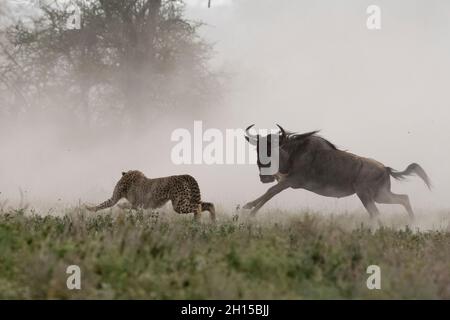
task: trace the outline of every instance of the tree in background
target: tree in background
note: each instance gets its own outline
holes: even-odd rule
[[[41,0],[39,13],[1,29],[2,45],[0,55],[0,72],[3,85],[1,95],[2,107],[16,113],[20,112],[44,115],[48,112],[90,123],[104,124],[126,119],[133,123],[139,123],[167,113],[194,114],[203,110],[219,93],[219,83],[217,75],[211,72],[208,65],[212,50],[198,35],[199,23],[186,20],[183,15],[184,3],[180,0],[75,0],[61,3],[54,1],[45,4]]]

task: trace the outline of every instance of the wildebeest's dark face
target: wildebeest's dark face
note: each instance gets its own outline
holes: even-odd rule
[[[279,148],[283,141],[285,137],[285,132],[281,127],[277,125],[280,129],[280,133],[274,134],[269,134],[265,136],[259,135],[253,135],[248,132],[255,125],[250,125],[246,130],[247,135],[245,137],[247,141],[251,144],[256,146],[257,150],[257,163],[259,170],[260,181],[263,183],[270,183],[275,181],[275,177],[274,175],[276,172],[269,173],[272,165],[278,165],[278,159],[273,159],[272,156],[276,156],[279,154],[275,148]],[[272,153],[276,151],[276,155]]]

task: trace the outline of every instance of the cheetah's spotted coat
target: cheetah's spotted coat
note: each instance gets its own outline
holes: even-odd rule
[[[130,203],[133,209],[141,208],[148,209],[156,209],[171,201],[173,208],[177,213],[184,214],[193,213],[197,219],[202,211],[209,211],[211,219],[215,221],[215,209],[213,204],[201,201],[200,189],[196,180],[191,175],[180,175],[151,179],[147,178],[142,172],[137,171],[122,172],[122,177],[116,185],[112,197],[108,200],[95,207],[86,207],[93,212],[114,206],[117,202],[123,198],[127,199]]]

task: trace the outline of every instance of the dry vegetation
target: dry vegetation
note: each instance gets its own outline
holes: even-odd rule
[[[44,216],[22,211],[8,211],[0,213],[0,299],[16,298],[97,299],[266,299],[367,298],[371,299],[388,298],[450,298],[450,234],[448,213],[436,214],[432,223],[434,230],[418,231],[414,226],[406,227],[404,216],[382,216],[385,226],[370,226],[365,215],[359,214],[328,215],[310,212],[293,213],[268,211],[254,219],[223,214],[216,225],[209,224],[207,217],[198,225],[189,217],[167,213],[133,212],[116,211],[93,215],[76,208],[63,213],[59,216],[49,215]],[[82,290],[69,291],[66,287],[66,267],[72,264],[80,265],[82,272]],[[380,265],[382,272],[382,290],[368,290],[366,286],[366,267],[372,264]],[[420,216],[417,223],[422,225],[427,216]]]

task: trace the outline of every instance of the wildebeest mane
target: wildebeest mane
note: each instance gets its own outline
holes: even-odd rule
[[[318,130],[300,134],[295,132],[291,132],[287,131],[286,133],[287,141],[283,144],[282,148],[288,151],[295,151],[309,143],[310,138],[314,136],[319,138],[323,140],[326,144],[330,146],[332,149],[337,150],[337,147],[332,143],[326,139],[318,135],[320,131]]]

